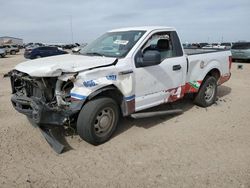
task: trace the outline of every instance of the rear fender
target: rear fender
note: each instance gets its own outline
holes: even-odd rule
[[[204,80],[204,79],[211,70],[216,69],[221,73],[221,67],[219,62],[215,60],[212,60],[208,62],[200,61],[195,61],[191,62],[192,64],[191,72],[189,74],[190,76],[188,80],[190,82],[194,81],[198,81],[200,82]]]

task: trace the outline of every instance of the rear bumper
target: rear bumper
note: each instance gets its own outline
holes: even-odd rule
[[[11,99],[12,104],[15,109],[16,110],[21,113],[25,115],[31,119],[37,124],[40,126],[43,125],[53,125],[60,126],[64,125],[69,117],[79,112],[83,104],[83,101],[77,101],[73,103],[69,106],[64,108],[65,109],[55,108],[49,107],[49,106],[43,103],[39,100],[35,98],[30,98],[23,96],[21,96],[13,95]]]

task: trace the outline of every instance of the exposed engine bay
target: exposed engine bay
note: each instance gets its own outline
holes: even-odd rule
[[[72,100],[70,96],[70,91],[74,86],[71,80],[64,81],[60,80],[56,77],[31,77],[24,73],[20,72],[16,70],[14,70],[9,73],[11,79],[12,93],[13,95],[11,100],[14,107],[18,112],[25,114],[29,118],[39,125],[66,125],[74,122],[74,114],[78,113],[81,108],[83,101]]]

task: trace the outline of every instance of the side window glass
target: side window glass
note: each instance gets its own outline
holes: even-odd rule
[[[153,51],[156,51],[160,53],[160,58],[161,62],[165,59],[175,57],[179,57],[183,56],[183,52],[181,44],[178,36],[176,32],[174,31],[170,31],[168,32],[161,32],[153,34],[143,45],[138,51],[135,56],[135,66],[138,67],[142,67],[142,66],[144,62],[144,54],[148,51],[152,51],[151,54],[153,53],[154,55]]]
[[[142,52],[143,50],[143,53],[148,50],[156,50],[160,52],[161,58],[162,61],[167,58],[174,57],[174,51],[171,38],[169,32],[166,32],[162,33],[158,33],[151,36],[150,38],[143,47]]]

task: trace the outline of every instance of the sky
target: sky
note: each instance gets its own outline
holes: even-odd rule
[[[116,0],[38,0],[0,0],[0,36],[11,36],[21,38],[26,42],[67,43],[76,42],[80,43],[89,42],[93,40],[108,30],[124,27],[139,26],[153,26],[158,25],[175,27],[183,43],[186,42],[222,42],[243,40],[250,41],[250,0],[171,0],[124,0],[122,1]]]

